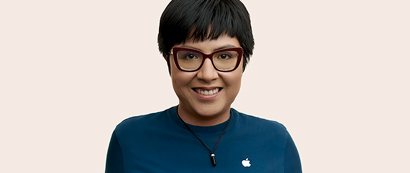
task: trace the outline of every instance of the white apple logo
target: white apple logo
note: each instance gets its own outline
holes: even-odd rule
[[[249,160],[248,159],[247,157],[245,161],[244,159],[242,162],[242,165],[245,167],[250,167],[251,165]]]

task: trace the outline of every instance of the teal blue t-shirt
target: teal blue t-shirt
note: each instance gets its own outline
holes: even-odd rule
[[[281,124],[277,122],[263,119],[241,113],[231,108],[231,115],[229,124],[218,145],[215,151],[215,155],[217,166],[213,167],[210,157],[210,152],[194,135],[177,115],[177,108],[176,106],[161,112],[128,118],[119,124],[113,132],[108,151],[106,165],[106,173],[169,172],[170,173],[207,173],[212,172],[219,173],[228,173],[232,172],[239,173],[243,172],[274,173],[302,173],[301,165],[297,149],[291,137],[285,127]],[[215,126],[205,127],[189,125],[189,126],[209,148],[213,149],[221,133],[227,125],[228,121]]]

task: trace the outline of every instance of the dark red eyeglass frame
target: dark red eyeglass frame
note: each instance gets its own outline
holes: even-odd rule
[[[203,58],[204,57],[201,64],[197,69],[193,70],[185,70],[180,67],[177,58],[177,56],[173,56],[174,61],[178,69],[185,72],[191,72],[198,71],[202,66],[205,60],[208,58],[210,59],[213,66],[217,71],[224,72],[230,72],[236,70],[243,58],[243,48],[241,47],[236,47],[226,48],[215,51],[210,54],[206,54],[196,49],[181,47],[173,47],[172,51],[171,49],[173,55],[177,55],[177,52],[181,50],[186,50],[196,52],[202,54]],[[224,51],[237,51],[238,53],[238,59],[236,64],[234,68],[230,70],[220,70],[215,67],[214,63],[212,58],[214,54],[221,52],[223,52]]]

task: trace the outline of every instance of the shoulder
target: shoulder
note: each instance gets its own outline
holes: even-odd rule
[[[155,126],[160,126],[168,121],[167,118],[169,118],[168,114],[170,110],[171,110],[175,107],[173,107],[166,110],[158,112],[143,115],[133,116],[126,119],[121,122],[116,126],[115,131],[118,134],[116,135],[126,132],[134,131],[133,132],[143,131]]]
[[[257,133],[262,134],[278,135],[286,138],[290,135],[289,134],[285,126],[282,124],[276,121],[270,120],[239,112],[234,109],[231,110],[237,115],[237,119],[239,127],[244,128],[250,129],[257,132]]]

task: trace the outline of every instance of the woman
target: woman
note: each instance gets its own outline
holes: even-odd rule
[[[113,132],[107,156],[106,173],[139,172],[279,172],[293,173],[302,172],[298,153],[292,139],[284,126],[276,122],[255,117],[241,113],[232,108],[231,105],[238,93],[241,85],[241,78],[253,49],[254,44],[249,15],[244,5],[238,0],[172,0],[164,11],[161,18],[158,39],[159,49],[167,62],[174,90],[179,99],[179,105],[160,112],[129,118],[120,123]]]

